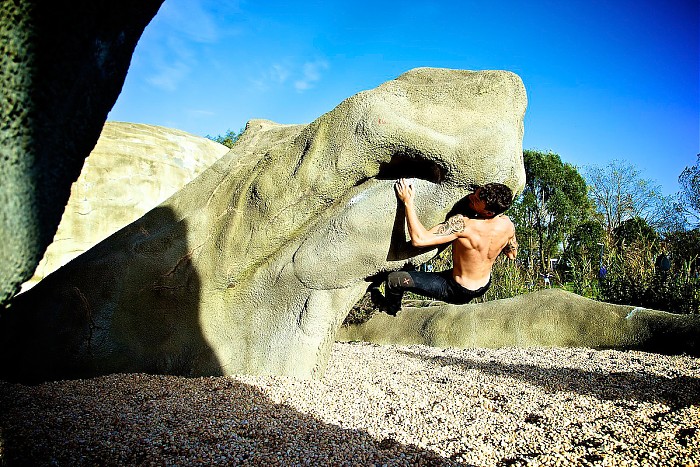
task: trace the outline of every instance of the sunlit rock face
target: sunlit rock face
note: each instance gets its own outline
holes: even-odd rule
[[[474,347],[498,348],[503,347],[541,347],[545,346],[632,349],[666,353],[688,353],[700,355],[700,315],[682,315],[623,305],[617,305],[591,300],[560,289],[548,289],[507,299],[491,301],[482,304],[448,305],[420,308],[407,308],[394,317],[384,314],[377,314],[365,323],[341,328],[337,336],[339,341],[364,341],[376,343],[405,345],[420,344],[441,347],[467,348]]]
[[[134,221],[165,200],[202,172],[228,151],[227,147],[210,140],[180,131],[156,126],[121,122],[106,122],[96,145],[86,160],[78,179],[71,187],[71,194],[53,241],[48,247],[31,280],[23,285],[23,291],[27,290],[49,274],[117,231]]]
[[[249,373],[314,377],[322,374],[339,325],[372,279],[383,273],[425,261],[437,252],[411,248],[393,188],[396,177],[415,177],[418,194],[415,206],[425,225],[441,223],[467,193],[470,183],[502,182],[518,192],[524,184],[522,141],[526,94],[519,76],[503,71],[476,72],[426,68],[412,70],[372,90],[356,94],[308,125],[282,125],[260,120],[251,121],[232,150],[167,201],[55,272],[17,299],[1,319],[3,369],[7,378],[30,380],[137,371],[198,375]]]
[[[71,184],[77,179],[84,161],[94,146],[107,116],[122,88],[134,49],[144,29],[158,10],[163,0],[48,0],[15,0],[0,2],[0,86],[2,93],[0,100],[0,222],[0,306],[19,290],[20,285],[30,278],[47,246],[51,243],[69,197]]]

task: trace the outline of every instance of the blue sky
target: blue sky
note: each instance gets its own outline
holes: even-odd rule
[[[138,43],[124,88],[108,119],[168,126],[200,135],[215,135],[242,128],[250,118],[265,118],[281,123],[308,123],[353,94],[376,86],[412,68],[426,66],[475,70],[506,69],[521,75],[527,89],[529,103],[525,121],[524,148],[555,151],[565,161],[581,167],[589,164],[604,165],[613,158],[633,162],[644,177],[659,182],[665,195],[678,191],[677,177],[685,166],[694,164],[700,148],[700,0],[517,1],[482,2],[470,1],[291,1],[166,0]]]

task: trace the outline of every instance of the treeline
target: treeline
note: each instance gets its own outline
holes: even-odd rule
[[[209,139],[225,146],[232,149],[234,143],[235,143],[243,132],[245,128],[241,128],[238,132],[236,132],[230,129],[223,135],[218,135],[214,136],[210,135],[206,135],[205,138]]]

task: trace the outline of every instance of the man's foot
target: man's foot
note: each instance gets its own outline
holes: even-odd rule
[[[396,316],[396,315],[401,308],[400,305],[391,304],[381,293],[375,286],[370,289],[370,298],[373,303],[378,307],[380,311],[384,312],[392,316]]]

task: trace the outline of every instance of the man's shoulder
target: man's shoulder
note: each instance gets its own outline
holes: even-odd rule
[[[510,218],[504,214],[501,214],[494,217],[488,218],[477,218],[479,217],[474,218],[464,215],[460,214],[456,214],[449,219],[458,218],[462,219],[462,222],[469,223],[482,223],[486,222],[497,223],[502,223],[513,224]]]
[[[506,215],[503,215],[504,218],[510,223],[512,223],[512,221],[510,217]]]
[[[464,216],[462,216],[462,221],[464,226],[463,235],[468,236],[469,232],[479,233],[481,235],[494,231],[512,234],[514,231],[514,225],[508,216],[503,215],[499,215],[489,219],[475,219]]]
[[[513,225],[513,223],[511,219],[506,215],[505,214],[501,214],[497,216],[494,219],[501,223],[511,225]]]

